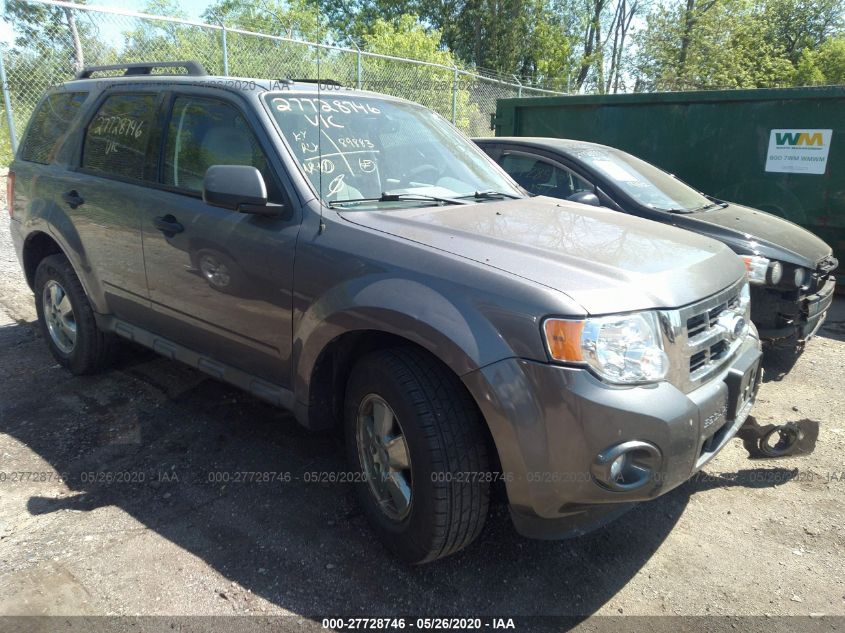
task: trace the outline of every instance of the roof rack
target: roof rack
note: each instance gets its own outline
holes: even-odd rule
[[[151,75],[153,70],[157,68],[181,68],[187,70],[186,74],[190,76],[205,76],[207,73],[202,65],[196,61],[186,60],[188,61],[155,62],[145,63],[133,63],[109,65],[92,66],[84,68],[75,74],[75,79],[86,79],[91,77],[93,73],[104,71],[124,70],[123,76],[134,76]],[[182,74],[180,73],[167,73],[170,74]]]

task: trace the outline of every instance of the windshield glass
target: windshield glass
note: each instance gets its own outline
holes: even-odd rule
[[[577,157],[586,164],[605,175],[634,200],[642,205],[666,211],[687,212],[698,210],[712,205],[711,201],[689,186],[651,164],[620,151],[596,148],[577,152]]]
[[[473,196],[478,192],[499,192],[507,196],[524,197],[503,172],[489,161],[481,151],[440,116],[421,106],[379,98],[336,95],[317,97],[310,94],[270,93],[265,98],[284,136],[305,173],[326,203],[340,204],[344,201],[367,200],[376,207],[442,204],[444,199]],[[384,194],[407,194],[402,201],[394,199],[377,200]]]

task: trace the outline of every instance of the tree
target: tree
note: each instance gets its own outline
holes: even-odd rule
[[[3,18],[11,25],[14,36],[12,43],[1,51],[4,57],[13,116],[17,134],[19,139],[37,101],[49,87],[68,80],[83,67],[87,58],[96,58],[105,48],[98,40],[95,26],[84,13],[71,8],[29,3],[18,0],[6,0]],[[0,155],[7,156],[10,151],[4,140]],[[4,118],[1,134],[7,137],[8,131]]]
[[[842,31],[845,12],[841,0],[767,0],[763,5],[762,10],[766,16],[767,24],[766,39],[783,53],[793,64],[797,64],[804,50],[812,50],[822,46],[824,42]]]
[[[817,49],[805,48],[802,52],[796,68],[796,85],[837,85],[845,84],[845,37],[838,37],[827,40]]]
[[[211,72],[222,72],[222,53],[220,36],[217,32],[175,22],[144,20],[136,28],[123,32],[124,42],[123,51],[113,53],[119,57],[119,62],[164,61],[174,61],[188,59],[198,60]],[[184,18],[185,14],[175,0],[150,0],[145,8],[145,12],[157,15],[176,18]]]
[[[328,31],[324,24],[319,8],[306,0],[258,0],[254,2],[246,2],[242,0],[219,0],[207,8],[203,14],[203,18],[210,22],[260,33],[283,36],[288,38],[320,42],[326,38]]]
[[[792,85],[796,77],[796,60],[801,58],[800,51],[835,27],[828,17],[811,18],[812,11],[805,15],[803,24],[784,27],[783,0],[683,0],[675,5],[659,5],[648,15],[646,27],[637,36],[638,47],[636,69],[639,90],[659,90],[770,87]],[[818,5],[829,0],[808,0]]]
[[[396,20],[377,19],[363,37],[363,44],[368,52],[401,57],[433,63],[440,66],[424,66],[410,63],[406,64],[376,57],[363,56],[365,88],[398,96],[426,105],[448,119],[452,118],[453,100],[457,115],[456,124],[463,129],[469,129],[482,118],[479,108],[472,102],[465,81],[459,81],[457,93],[453,94],[455,78],[454,69],[458,63],[452,53],[441,47],[441,33],[435,29],[426,29],[415,15],[404,15]]]
[[[568,90],[578,61],[574,54],[575,38],[563,28],[562,24],[557,22],[554,18],[548,17],[537,22],[534,29],[533,38],[536,60],[526,68],[526,75],[533,78],[537,83],[552,89]]]
[[[604,92],[611,92],[616,93],[624,83],[622,77],[624,58],[626,51],[627,38],[634,19],[642,6],[640,0],[618,0],[610,30],[614,34],[610,56],[610,60]]]
[[[83,38],[91,42],[89,30],[82,34],[73,11],[70,7],[56,7],[48,5],[33,4],[19,0],[8,0],[5,5],[4,20],[13,23],[16,32],[15,47],[31,50],[35,48],[66,55],[73,70],[77,72],[84,67],[84,53]]]

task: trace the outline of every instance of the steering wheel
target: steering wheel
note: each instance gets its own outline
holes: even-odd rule
[[[414,180],[427,181],[419,177],[427,172],[434,176],[429,180],[433,185],[440,175],[440,169],[434,165],[426,163],[415,166],[405,174],[405,180],[409,183]]]

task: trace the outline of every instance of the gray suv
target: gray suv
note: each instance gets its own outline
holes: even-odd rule
[[[399,98],[303,82],[246,80],[207,76],[197,63],[188,62],[88,68],[44,96],[32,118],[9,175],[11,228],[18,256],[34,294],[43,335],[57,361],[78,375],[104,368],[119,337],[129,339],[292,411],[308,429],[343,429],[350,469],[342,478],[355,484],[365,515],[388,548],[407,562],[422,563],[454,553],[476,539],[486,519],[491,487],[504,487],[517,531],[532,537],[552,538],[579,534],[682,483],[712,458],[744,426],[759,383],[760,342],[749,317],[749,289],[743,265],[725,245],[699,235],[595,207],[529,195],[442,116]]]

